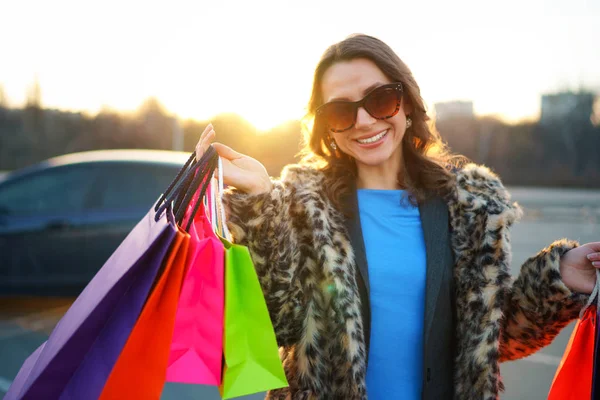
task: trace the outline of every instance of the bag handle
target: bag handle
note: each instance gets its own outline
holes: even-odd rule
[[[157,221],[164,210],[165,210],[167,206],[173,206],[173,212],[176,213],[182,205],[185,198],[185,194],[189,191],[190,186],[194,179],[195,173],[204,169],[209,161],[216,155],[216,151],[211,145],[199,160],[192,162],[195,158],[195,153],[192,154],[182,169],[178,173],[175,179],[172,181],[167,190],[159,199],[155,207],[155,220]]]
[[[222,198],[224,189],[223,167],[221,158],[219,156],[218,163],[218,180],[217,178],[218,187],[216,191],[215,202],[216,200],[218,218],[220,225],[220,229],[223,237],[228,240],[232,242],[232,237],[227,226],[226,220],[225,209],[222,202]]]
[[[157,212],[161,204],[165,201],[177,184],[179,184],[183,175],[185,179],[184,173],[189,173],[189,171],[185,172],[188,168],[193,169],[196,163],[195,156],[194,152],[188,159],[184,165],[179,171],[175,178],[170,184],[165,192],[161,196],[155,207],[155,212]]]
[[[181,183],[178,187],[175,194],[174,192],[170,200],[175,199],[175,204],[174,213],[181,207],[186,194],[197,173],[201,170],[205,168],[208,162],[216,151],[211,145],[200,159],[194,164],[193,168],[188,171],[185,175]]]
[[[192,183],[189,190],[186,193],[182,206],[177,209],[176,220],[180,225],[182,223],[184,218],[186,209],[191,199],[199,188],[200,188],[197,202],[189,217],[188,222],[184,230],[188,232],[197,212],[208,187],[215,169],[216,169],[218,156],[215,150],[210,159],[201,172],[197,174]]]
[[[585,312],[594,302],[595,299],[596,305],[600,310],[600,270],[596,269],[596,283],[592,292],[589,297],[588,301],[581,311],[580,310],[579,318],[582,319]]]

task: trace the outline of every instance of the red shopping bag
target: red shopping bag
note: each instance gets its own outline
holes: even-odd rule
[[[103,389],[100,399],[104,400],[133,399],[159,399],[165,380],[170,345],[177,304],[184,274],[185,263],[189,241],[189,235],[178,230],[176,238],[171,247],[168,258],[163,267],[163,271],[144,307]]]
[[[572,400],[591,399],[592,384],[595,332],[597,321],[596,306],[591,306],[584,311],[584,315],[577,322],[564,353],[560,364],[557,370],[548,395],[548,400]]]

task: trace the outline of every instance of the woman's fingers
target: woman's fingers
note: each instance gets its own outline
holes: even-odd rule
[[[199,140],[198,144],[202,143],[208,134],[212,131],[214,131],[214,127],[213,127],[212,123],[209,123],[204,130],[199,139]]]
[[[205,129],[200,137],[199,141],[195,148],[196,154],[196,160],[199,160],[207,149],[211,142],[214,138],[216,134],[212,125],[213,124],[209,124]]]
[[[244,155],[240,153],[239,153],[227,146],[223,144],[219,143],[213,143],[214,148],[220,156],[224,158],[229,160],[233,160],[238,159],[244,157]]]
[[[250,157],[244,155],[221,143],[212,143],[213,147],[222,159],[223,179],[225,184],[236,187],[245,192],[250,193],[269,190],[270,181],[266,170],[262,164]],[[200,160],[216,136],[213,126],[210,123],[204,130],[200,137],[195,149],[195,156],[197,160]]]
[[[588,260],[590,260],[595,268],[599,268],[600,270],[600,242],[595,242],[593,243],[589,243],[585,246],[591,247],[594,252],[591,253],[587,255]]]

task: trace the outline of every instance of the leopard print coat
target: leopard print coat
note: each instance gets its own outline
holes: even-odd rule
[[[366,353],[353,251],[344,223],[344,216],[328,199],[324,191],[325,179],[323,173],[304,164],[285,167],[281,178],[273,181],[274,188],[269,194],[249,195],[231,189],[224,197],[229,227],[236,241],[249,248],[259,276],[276,334],[289,387],[269,392],[268,399],[365,399]],[[525,262],[518,277],[514,280],[509,272],[511,254],[509,228],[522,214],[518,205],[513,203],[498,177],[484,166],[470,164],[458,170],[447,200],[451,228],[450,237],[455,260],[454,271],[456,315],[455,399],[497,399],[503,388],[499,372],[499,363],[524,357],[549,344],[560,330],[577,316],[586,299],[583,295],[571,292],[562,281],[559,272],[559,258],[578,243],[566,240],[557,241]]]

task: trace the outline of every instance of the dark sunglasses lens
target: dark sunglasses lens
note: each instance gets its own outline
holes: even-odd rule
[[[374,118],[381,119],[389,118],[395,115],[399,109],[399,98],[397,90],[393,88],[382,88],[371,93],[365,102],[364,107]]]
[[[323,117],[329,129],[333,131],[342,131],[350,128],[354,123],[354,118],[356,114],[356,111],[352,103],[341,103],[331,103],[326,106],[323,111]]]

